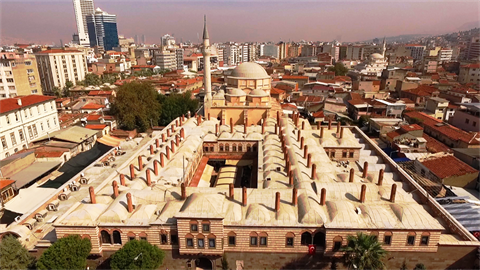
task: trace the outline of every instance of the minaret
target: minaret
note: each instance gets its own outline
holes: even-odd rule
[[[385,60],[386,54],[386,41],[384,36],[382,47],[383,45],[382,50],[382,55],[384,58]]]
[[[205,108],[210,107],[206,104],[209,103],[212,99],[211,79],[210,60],[210,56],[211,54],[210,49],[209,36],[207,28],[206,16],[205,14],[204,21],[203,42],[203,47],[204,69],[204,78],[205,100]]]

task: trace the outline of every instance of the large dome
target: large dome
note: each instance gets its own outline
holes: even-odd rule
[[[382,55],[378,53],[374,53],[370,55],[370,58],[373,59],[382,59],[384,58],[383,55]]]
[[[230,76],[233,77],[244,78],[259,79],[270,78],[270,77],[267,73],[263,67],[258,64],[251,62],[247,62],[239,65],[234,69]]]

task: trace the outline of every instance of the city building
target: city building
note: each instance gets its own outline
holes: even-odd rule
[[[479,58],[480,56],[480,36],[473,36],[468,43],[466,58],[468,60],[480,60]]]
[[[445,99],[438,97],[431,97],[427,99],[425,109],[425,113],[428,115],[437,119],[444,120],[448,109],[449,101]]]
[[[74,9],[76,21],[77,29],[78,40],[78,44],[84,46],[89,46],[90,42],[87,24],[86,16],[94,13],[94,5],[93,0],[73,0]]]
[[[33,94],[42,94],[42,87],[40,83],[40,77],[38,72],[37,63],[35,56],[31,54],[18,54],[14,52],[0,52],[0,99]]]
[[[265,44],[263,47],[263,54],[260,55],[263,56],[268,56],[276,58],[279,58],[279,48],[277,45],[273,44]]]
[[[422,60],[424,55],[424,52],[426,48],[427,47],[422,45],[416,44],[409,44],[405,45],[405,47],[406,49],[411,51],[411,52],[410,56],[413,57],[414,60]]]
[[[480,84],[480,62],[476,62],[478,63],[474,63],[460,66],[460,68],[458,80],[461,84],[473,83],[474,84]]]
[[[111,50],[115,47],[119,47],[119,40],[118,36],[116,15],[109,14],[103,11],[99,8],[95,9],[95,13],[86,15],[88,34],[91,47],[97,46],[101,47],[106,51]]]
[[[0,138],[1,142],[0,159],[7,157],[23,149],[27,149],[32,141],[45,136],[52,132],[56,131],[60,129],[55,101],[54,97],[35,95],[30,95],[21,97],[0,99]]]
[[[480,132],[480,103],[460,103],[461,107],[456,109],[452,117],[450,117],[448,122],[452,125],[462,130],[476,132]]]
[[[154,54],[154,60],[155,65],[159,66],[161,70],[167,70],[165,69],[172,70],[177,70],[177,56],[176,52],[165,51],[157,50]]]
[[[77,81],[83,81],[88,70],[87,67],[86,53],[76,50],[50,49],[52,50],[41,51],[35,54],[40,79],[43,92],[46,95],[54,95],[54,87],[62,88],[65,87],[67,81],[71,82],[75,85]]]

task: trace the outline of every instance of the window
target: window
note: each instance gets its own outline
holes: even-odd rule
[[[286,247],[294,247],[294,239],[295,235],[292,233],[290,232],[286,234]]]
[[[193,232],[198,232],[198,225],[196,221],[191,221],[190,224],[190,231]]]
[[[2,145],[3,149],[9,148],[8,147],[5,136],[3,136],[0,138]]]
[[[341,236],[337,236],[332,240],[334,241],[333,250],[334,251],[339,251],[342,245],[343,239]]]
[[[50,129],[50,123],[48,119],[46,120],[47,126],[47,128]]]
[[[186,238],[186,245],[187,247],[192,248],[194,247],[193,242],[193,237],[188,237],[190,238]]]
[[[476,121],[473,121],[472,126],[475,127],[477,123]]]
[[[228,238],[228,246],[235,246],[236,244],[236,236],[234,235],[229,235]]]
[[[469,123],[469,119],[465,119],[465,123],[468,124]]]
[[[424,178],[425,174],[425,170],[423,169],[421,169],[421,176],[423,176]]]
[[[33,137],[32,129],[31,126],[29,126],[27,127],[30,139],[34,138]]]
[[[40,123],[41,131],[44,131],[43,123]]]
[[[140,240],[142,240],[147,241],[147,237],[145,236],[140,236]]]
[[[343,152],[342,153],[342,158],[347,158],[347,152],[345,151]]]
[[[353,158],[354,156],[354,152],[352,151],[353,152],[349,152],[349,158]]]
[[[35,124],[31,126],[33,127],[33,133],[35,137],[39,135],[38,134],[37,129]]]
[[[171,244],[172,245],[178,245],[178,236],[176,232],[171,232],[170,238]]]
[[[24,141],[25,139],[23,132],[24,131],[20,129],[19,131],[18,129],[19,136],[21,141]]]
[[[16,141],[15,135],[13,131],[12,133],[10,133],[12,145],[13,146],[17,144]]]
[[[12,78],[7,78],[6,81],[10,83],[13,83],[14,81],[14,79]]]
[[[116,244],[120,244],[120,245],[122,244],[121,235],[119,231],[115,230],[114,232],[113,230],[113,243]]]
[[[384,244],[387,245],[391,245],[392,237],[392,233],[390,232],[385,232],[384,237]]]
[[[208,238],[208,242],[209,248],[216,248],[216,237],[213,235],[209,235]]]
[[[202,248],[201,249],[205,248],[205,244],[204,240],[203,235],[198,235],[197,238],[197,242],[198,248]]]
[[[209,147],[208,149],[207,145],[205,148],[204,146],[204,152],[208,152]]]
[[[332,150],[330,153],[330,157],[333,158],[335,157],[335,150]]]
[[[227,143],[225,146],[225,151],[228,152],[229,152],[229,146]]]
[[[241,152],[243,151],[243,149],[242,145],[239,145],[238,147],[238,151]]]
[[[32,112],[32,108],[29,108],[29,112],[30,116],[33,116]]]
[[[423,233],[421,237],[420,245],[423,245],[424,246],[428,245],[429,241],[429,235],[431,234],[427,233]]]
[[[267,246],[267,238],[266,236],[262,236],[261,238],[260,236],[260,246]]]
[[[302,232],[301,239],[301,245],[307,245],[312,244],[312,234],[309,232],[304,232],[303,234]]]
[[[111,241],[111,236],[107,231],[103,230],[101,232],[101,240],[102,244],[109,244],[113,243]]]
[[[8,114],[6,117],[6,120],[7,124],[10,124],[10,118]]]
[[[166,233],[162,233],[160,236],[160,241],[162,245],[166,245],[168,242],[167,234]]]
[[[30,61],[28,61],[24,63],[26,64],[24,65],[28,66],[32,65],[32,62]]]
[[[415,243],[415,233],[409,233],[407,237],[407,245],[414,245]]]
[[[55,116],[53,119],[54,125],[57,125]]]
[[[209,222],[207,223],[202,223],[202,231],[205,232],[210,232],[210,224]]]
[[[220,144],[219,147],[219,151],[223,152],[224,150],[224,148],[222,144]]]
[[[127,234],[128,240],[129,241],[131,241],[136,239],[136,235],[134,233],[130,232]]]
[[[253,231],[250,235],[250,246],[258,246],[258,235],[254,232]]]
[[[20,112],[15,112],[15,117],[17,123],[20,119],[19,114],[19,113]]]
[[[27,74],[33,73],[33,69],[27,69]]]
[[[237,149],[236,145],[233,145],[232,147],[232,151],[235,152],[237,151]]]

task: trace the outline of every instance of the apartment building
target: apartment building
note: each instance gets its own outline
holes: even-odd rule
[[[471,83],[480,84],[480,62],[478,63],[469,64],[461,66],[460,65],[460,70],[458,79],[460,83],[464,84],[469,83]]]
[[[176,52],[164,51],[162,51],[158,50],[160,51],[155,51],[154,56],[155,64],[160,67],[160,69],[164,70],[167,69],[172,70],[176,70],[177,68],[177,56]]]
[[[416,44],[409,44],[405,45],[405,48],[411,51],[411,55],[410,56],[414,58],[416,60],[420,60],[423,58],[424,52],[426,48],[425,46]]]
[[[454,116],[449,119],[449,123],[456,127],[466,131],[480,132],[480,103],[463,103],[461,109],[456,109]]]
[[[13,52],[2,52],[0,55],[0,98],[6,98],[25,95],[36,94],[41,94],[42,92],[35,56],[28,54],[17,54]]]
[[[87,68],[86,53],[81,51],[75,50],[52,49],[50,50],[42,51],[35,54],[42,89],[45,95],[54,95],[53,89],[54,87],[63,88],[68,80],[74,83],[84,80],[88,70]]]
[[[54,97],[38,95],[30,95],[22,97],[10,98],[0,100],[0,141],[1,145],[0,152],[0,159],[10,156],[20,150],[28,148],[29,143],[39,138],[46,136],[50,133],[60,129],[57,110]]]

